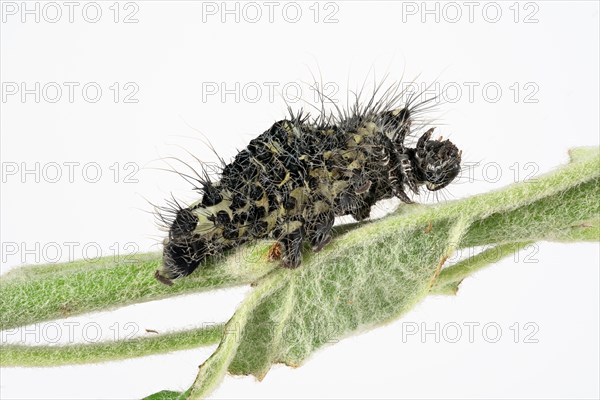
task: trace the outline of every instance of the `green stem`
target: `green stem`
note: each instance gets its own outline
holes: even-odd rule
[[[489,266],[498,261],[516,252],[533,243],[530,240],[525,242],[517,242],[502,244],[486,250],[472,257],[470,257],[442,270],[431,290],[431,294],[456,294],[459,285],[465,278],[482,269]]]
[[[54,346],[42,345],[38,346],[20,345],[3,345],[1,349],[0,366],[5,367],[43,367],[113,361],[194,348],[218,343],[223,333],[224,325],[220,324],[206,327],[163,334],[155,334],[149,336],[119,341],[102,342],[87,344],[77,344]]]
[[[268,247],[268,243],[261,243],[255,246],[244,246],[239,252],[226,256],[218,265],[212,264],[171,286],[167,286],[154,279],[154,273],[161,265],[161,256],[156,253],[137,254],[131,259],[116,259],[112,257],[105,257],[93,262],[80,260],[72,263],[24,267],[13,270],[0,278],[0,330],[8,329],[19,326],[45,321],[147,301],[171,297],[178,294],[198,292],[220,288],[250,284],[273,269],[277,265],[261,260]]]

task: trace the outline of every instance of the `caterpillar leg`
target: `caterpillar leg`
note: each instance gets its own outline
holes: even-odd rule
[[[405,193],[403,188],[399,185],[393,188],[393,192],[394,196],[398,197],[401,201],[407,204],[411,204],[415,202],[414,201],[410,199],[406,193]]]
[[[351,213],[352,216],[355,220],[360,221],[369,218],[370,214],[371,206],[367,204],[365,204],[365,205],[359,208],[358,208]]]
[[[355,220],[360,221],[369,218],[371,206],[368,201],[371,197],[371,189],[376,190],[376,184],[374,185],[372,180],[363,174],[358,172],[352,179],[352,188],[356,196],[355,203],[350,213]]]
[[[282,260],[281,265],[285,268],[297,268],[301,262],[301,252],[304,235],[304,229],[302,225],[298,225],[294,230],[290,231],[282,236],[279,242],[283,250],[282,255]]]
[[[332,230],[335,216],[332,210],[318,214],[312,221],[307,221],[306,226],[307,236],[310,242],[313,251],[318,252],[332,240]]]
[[[415,193],[418,194],[418,188],[416,182],[416,178],[413,172],[409,157],[404,153],[399,154],[390,139],[384,135],[380,137],[381,143],[379,164],[383,170],[387,169],[388,181],[392,191],[392,195],[398,198],[405,203],[414,203],[407,195],[404,188],[406,186]],[[428,137],[432,130],[430,130],[423,135],[423,137]]]

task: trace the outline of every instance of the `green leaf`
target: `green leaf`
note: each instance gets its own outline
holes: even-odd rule
[[[302,267],[295,270],[278,270],[271,273],[268,280],[260,283],[224,328],[227,333],[217,350],[201,367],[188,398],[203,398],[217,386],[226,372],[238,375],[253,375],[261,380],[275,362],[297,367],[317,349],[342,337],[392,321],[410,309],[431,292],[456,292],[458,285],[465,277],[491,263],[488,252],[439,273],[445,261],[458,247],[497,243],[496,249],[505,254],[536,240],[578,239],[567,234],[577,226],[598,216],[600,158],[582,150],[573,153],[573,163],[549,175],[499,191],[436,207],[406,207],[403,212],[360,227],[343,235],[321,253],[304,255]]]

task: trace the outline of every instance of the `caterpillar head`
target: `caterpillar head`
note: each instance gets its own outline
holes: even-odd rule
[[[415,158],[416,167],[421,181],[425,183],[426,187],[431,191],[439,190],[445,187],[455,179],[460,171],[461,153],[453,143],[440,137],[439,139],[432,140],[430,139],[433,129],[430,129],[422,135],[417,144]]]
[[[198,223],[198,217],[187,208],[178,209],[176,216],[169,229],[169,237],[162,243],[164,244],[162,268],[156,272],[155,276],[160,281],[166,284],[171,284],[171,280],[180,277],[186,276],[192,273],[206,257],[208,250],[206,241],[193,233]]]

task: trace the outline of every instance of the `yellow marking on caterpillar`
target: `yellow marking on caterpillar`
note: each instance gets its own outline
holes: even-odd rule
[[[354,160],[349,164],[347,168],[350,170],[354,170],[362,168],[361,162],[357,160]]]
[[[376,124],[372,122],[367,122],[364,126],[357,129],[357,134],[364,137],[373,135],[375,133],[377,129],[377,125]]]
[[[267,230],[269,231],[269,232],[273,230],[276,224],[279,213],[275,211],[273,211],[265,217],[264,216],[263,221],[267,222],[268,226]]]
[[[329,174],[328,175],[328,171],[324,168],[314,168],[316,169],[312,169],[309,173],[310,176],[317,178],[327,178]]]
[[[358,153],[355,151],[347,151],[342,153],[342,157],[345,159],[356,159]]]
[[[282,230],[285,234],[293,232],[301,228],[302,224],[302,222],[298,221],[291,221],[291,222],[284,224],[283,223],[283,228]]]
[[[376,124],[372,122],[368,122],[365,126],[366,130],[367,130],[368,134],[372,134],[376,132],[377,130],[377,126]]]
[[[195,214],[198,219],[198,222],[195,229],[194,228],[194,233],[205,234],[209,231],[214,231],[212,236],[216,235],[215,226],[213,222],[207,219],[211,216],[216,216],[219,211],[225,211],[228,215],[230,219],[234,217],[231,209],[229,208],[231,201],[227,200],[223,200],[216,205],[209,207],[200,207],[193,210],[192,213]]]
[[[198,218],[198,222],[194,231],[201,234],[205,234],[214,229],[215,227],[214,223],[208,220],[208,215],[207,215],[203,213],[195,213],[196,217]]]
[[[269,150],[272,153],[276,155],[281,154],[281,149],[278,144],[270,141],[264,143],[265,145]]]
[[[228,214],[231,219],[233,217],[231,208],[230,210],[230,205],[233,203],[229,200],[222,200],[221,202],[213,206],[206,208],[206,209],[214,215],[216,215],[220,211],[224,211]]]
[[[337,180],[339,181],[335,181],[332,186],[332,191],[334,196],[338,194],[344,190],[348,187],[348,182],[346,181]]]
[[[339,178],[340,178],[341,174],[340,170],[336,169],[329,173],[330,178],[335,180]]]
[[[305,191],[303,187],[296,187],[289,195],[297,200],[297,205],[302,204],[304,201],[305,195]]]
[[[323,201],[319,201],[315,202],[313,207],[314,211],[316,214],[320,214],[329,210],[329,208],[328,204]]]
[[[279,187],[281,187],[291,179],[291,176],[289,172],[286,172],[286,174],[282,182],[277,185]]]

